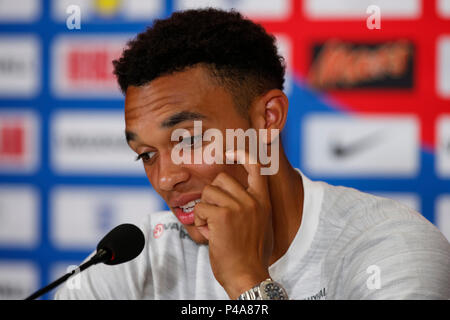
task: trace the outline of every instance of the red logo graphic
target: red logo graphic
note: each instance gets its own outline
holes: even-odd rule
[[[321,45],[316,46],[314,49],[319,51],[308,74],[309,83],[314,87],[318,89],[359,87],[364,88],[412,88],[412,72],[413,46],[411,42],[401,40],[375,44],[358,44],[336,40],[332,40]]]
[[[67,57],[68,61],[68,78],[73,82],[94,81],[102,83],[107,82],[114,83],[115,79],[113,74],[111,61],[119,55],[115,52],[112,52],[102,48],[91,48],[93,49],[77,50],[70,51]]]
[[[159,238],[162,235],[164,228],[163,224],[159,224],[157,225],[156,225],[153,231],[153,235],[155,239]]]
[[[24,145],[25,143],[25,129],[22,121],[18,120],[16,121],[11,121],[0,123],[0,160],[4,160],[8,159],[10,160],[14,159],[17,161],[23,160],[25,149]]]
[[[58,95],[67,96],[78,96],[82,95],[93,96],[104,96],[111,97],[111,95],[120,96],[116,79],[113,73],[113,68],[112,61],[120,56],[127,39],[123,36],[115,36],[107,37],[99,35],[88,35],[90,36],[70,37],[63,37],[56,39],[52,49],[54,58],[52,61],[54,71],[52,79],[53,88]]]

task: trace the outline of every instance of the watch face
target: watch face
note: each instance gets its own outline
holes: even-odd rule
[[[271,281],[264,281],[261,285],[260,290],[262,297],[263,300],[287,300],[288,298],[287,294],[283,287],[279,284],[277,282]]]

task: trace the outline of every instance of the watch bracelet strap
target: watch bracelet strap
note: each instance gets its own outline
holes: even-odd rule
[[[266,279],[260,283],[259,283],[250,289],[241,294],[238,298],[238,300],[262,300],[262,296],[260,290],[260,286],[262,282],[267,281],[274,281],[270,278],[268,278]]]
[[[259,289],[259,283],[258,285],[243,293],[238,297],[238,300],[262,300],[262,298]]]

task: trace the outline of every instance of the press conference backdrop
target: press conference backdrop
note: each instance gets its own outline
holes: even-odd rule
[[[290,100],[287,126],[282,136],[290,161],[312,179],[320,179],[336,185],[345,185],[399,200],[419,211],[450,239],[450,0],[238,0],[193,1],[185,0],[103,0],[0,0],[0,299],[20,299],[65,272],[68,266],[78,264],[92,251],[103,234],[122,222],[137,222],[144,213],[167,208],[147,182],[141,163],[136,162],[124,139],[123,99],[113,78],[111,61],[119,55],[126,41],[142,30],[156,18],[167,17],[175,10],[208,5],[227,9],[235,8],[260,23],[277,38],[279,48],[287,63],[286,91]],[[160,236],[164,230],[157,229],[151,236]],[[77,11],[81,18],[77,29]]]

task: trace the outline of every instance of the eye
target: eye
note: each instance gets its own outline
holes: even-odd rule
[[[198,136],[194,136],[184,137],[183,139],[180,143],[185,147],[197,147],[201,144],[202,140],[202,135],[196,135]]]
[[[137,161],[141,160],[145,163],[149,161],[153,158],[156,153],[157,152],[146,152],[138,155],[135,160]]]

